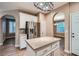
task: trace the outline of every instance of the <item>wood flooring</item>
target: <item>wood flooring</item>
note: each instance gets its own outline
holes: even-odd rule
[[[24,49],[20,50],[19,48],[15,48],[15,45],[11,43],[10,43],[11,44],[7,43],[2,46],[0,46],[0,56],[27,56],[27,49]],[[54,56],[72,56],[74,55],[70,55],[64,52],[64,48],[63,44],[64,42],[62,40],[60,46],[61,46],[60,49],[59,49],[54,52]],[[11,42],[15,41],[14,40],[12,41],[11,39]],[[7,41],[9,42],[10,40]]]
[[[25,49],[20,50],[19,48],[15,48],[15,46],[10,44],[11,45],[0,46],[0,56],[27,56],[27,50]],[[64,49],[59,49],[55,51],[54,54],[56,56],[68,56],[70,55],[66,53],[62,50]]]

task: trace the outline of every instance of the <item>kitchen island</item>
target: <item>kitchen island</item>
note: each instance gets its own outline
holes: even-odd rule
[[[59,48],[60,48],[60,41],[61,39],[60,38],[50,37],[41,37],[39,38],[35,38],[27,40],[26,39],[27,47],[27,56],[47,56],[52,54],[52,52],[54,56],[54,51]]]

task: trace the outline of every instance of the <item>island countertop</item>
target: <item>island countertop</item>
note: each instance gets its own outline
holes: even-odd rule
[[[61,40],[61,38],[49,37],[41,37],[39,38],[35,38],[27,40],[25,41],[34,49],[36,49],[44,46],[57,41]]]

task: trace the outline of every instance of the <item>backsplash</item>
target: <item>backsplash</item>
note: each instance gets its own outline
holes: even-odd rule
[[[23,28],[20,29],[20,34],[25,34],[25,29]]]

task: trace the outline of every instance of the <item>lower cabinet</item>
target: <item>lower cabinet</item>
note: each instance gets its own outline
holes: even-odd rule
[[[27,45],[25,41],[27,39],[27,35],[25,34],[20,34],[20,49],[26,48],[26,44]]]
[[[44,47],[43,47],[37,51],[37,55],[40,56],[44,55],[45,54],[51,50],[51,45],[49,45]]]
[[[58,41],[53,43],[52,43],[48,45],[44,46],[34,50],[35,49],[32,49],[27,43],[27,55],[30,56],[51,56],[52,55],[53,56],[54,55],[54,51],[55,51],[60,48],[59,44],[60,46],[60,42]]]

